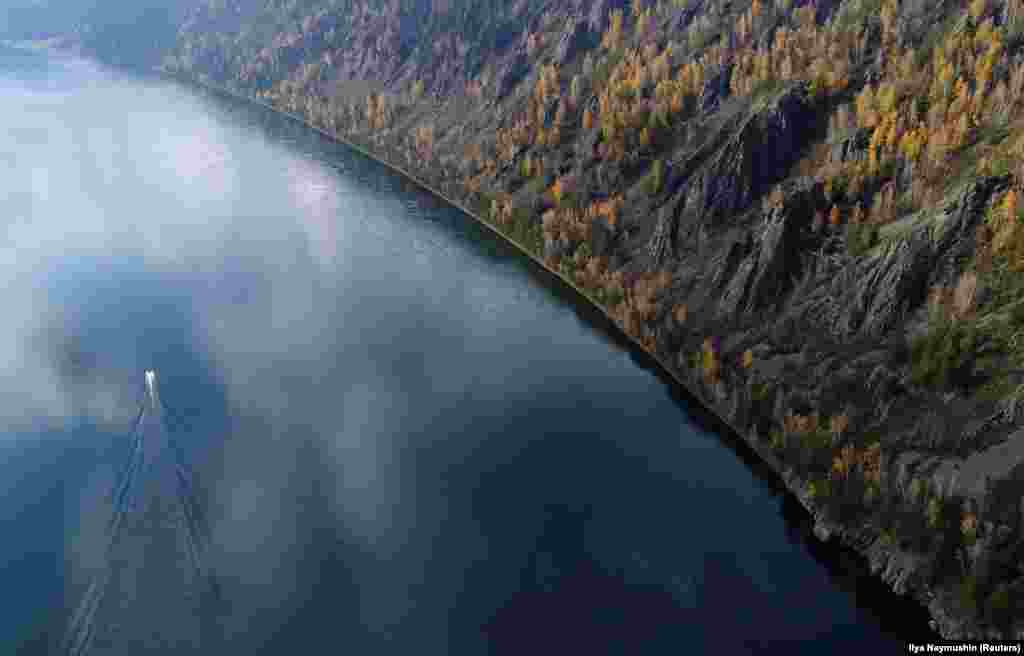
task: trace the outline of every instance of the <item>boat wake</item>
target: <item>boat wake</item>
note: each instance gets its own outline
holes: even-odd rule
[[[154,371],[145,372],[145,400],[132,426],[129,459],[112,492],[112,513],[106,528],[102,566],[87,588],[68,625],[59,653],[71,656],[100,654],[121,655],[145,653],[218,653],[220,617],[225,609],[216,578],[208,565],[209,533],[201,502],[193,486],[193,476],[181,449],[167,429]]]

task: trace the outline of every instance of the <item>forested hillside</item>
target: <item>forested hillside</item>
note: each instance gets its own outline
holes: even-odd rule
[[[106,62],[127,68],[150,68],[159,62],[162,53],[175,45],[176,32],[182,21],[182,12],[191,0],[134,0],[130,2],[112,2],[105,0],[9,0],[9,4],[0,8],[0,38],[13,40],[44,39],[56,36],[67,37],[72,36],[75,46]]]
[[[574,284],[706,401],[772,464],[816,517],[820,535],[844,540],[865,554],[880,577],[927,604],[944,636],[1024,636],[1024,342],[1024,219],[1019,206],[1024,178],[1024,1],[798,0],[517,0],[339,0],[279,1],[206,0],[191,5],[163,62],[166,69],[259,98],[368,149],[465,205]]]

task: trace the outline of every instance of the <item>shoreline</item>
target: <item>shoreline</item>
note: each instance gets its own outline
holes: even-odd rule
[[[880,544],[877,540],[868,538],[860,531],[823,520],[806,491],[806,481],[782,463],[758,437],[754,431],[747,433],[739,429],[719,407],[720,403],[713,395],[699,388],[695,382],[686,380],[678,371],[656,352],[645,347],[638,339],[627,333],[602,305],[596,302],[572,280],[550,267],[540,258],[459,201],[451,198],[400,165],[391,162],[343,136],[329,132],[311,123],[300,115],[280,109],[261,99],[248,96],[213,83],[156,67],[156,72],[161,76],[183,84],[193,85],[238,100],[257,105],[293,120],[331,140],[351,148],[365,157],[381,164],[467,215],[537,265],[545,272],[557,278],[616,328],[617,337],[624,339],[655,364],[658,373],[676,385],[699,404],[700,408],[731,433],[730,437],[741,443],[755,455],[770,469],[779,484],[808,514],[813,524],[814,539],[823,547],[844,549],[854,553],[864,561],[866,574],[880,583],[899,600],[912,602],[932,619],[920,630],[932,632],[934,640],[949,639],[938,630],[939,626],[958,627],[963,620],[952,616],[946,607],[933,605],[935,593],[926,587],[907,587],[897,564],[903,560],[903,552]],[[877,567],[870,550],[881,556],[882,565]],[[741,389],[731,391],[730,400],[740,393]],[[904,585],[904,592],[897,591],[896,585]]]

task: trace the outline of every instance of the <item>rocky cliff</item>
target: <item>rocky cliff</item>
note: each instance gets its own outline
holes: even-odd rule
[[[1024,24],[1019,0],[943,1],[903,0],[757,1],[485,0],[341,0],[283,4],[210,0],[190,11],[164,69],[216,83],[278,106],[399,166],[472,210],[579,288],[721,416],[767,460],[815,517],[821,538],[842,540],[865,554],[880,577],[929,606],[938,630],[947,637],[1024,636],[1024,418],[1021,333],[1024,328],[1024,227],[1017,200],[1023,178],[1015,163],[1024,149]]]

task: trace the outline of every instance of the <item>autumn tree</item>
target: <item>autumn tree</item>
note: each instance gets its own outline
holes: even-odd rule
[[[661,192],[664,182],[664,165],[662,159],[656,159],[652,165],[651,170],[646,181],[648,194],[655,194]]]
[[[702,344],[701,357],[701,366],[705,382],[710,383],[717,382],[720,372],[720,365],[718,349],[718,340],[711,337],[707,337]]]
[[[635,27],[636,34],[643,38],[647,37],[652,23],[652,15],[649,9],[640,13],[637,17]]]
[[[365,115],[367,123],[371,126],[375,121],[377,109],[376,95],[371,93],[366,98]]]
[[[876,126],[879,119],[876,107],[874,90],[870,84],[866,84],[856,98],[855,102],[856,114],[859,125],[862,127],[872,128]]]
[[[539,49],[542,43],[541,36],[536,33],[530,33],[527,37],[527,52],[528,56],[533,57]]]
[[[579,103],[581,90],[581,78],[578,74],[573,76],[570,85],[570,89],[568,98],[569,102],[573,108]]]
[[[841,221],[840,211],[837,205],[833,205],[830,211],[829,216],[829,224],[834,227],[839,225]]]
[[[533,171],[533,161],[531,155],[526,155],[523,159],[520,166],[522,175],[527,178],[531,176]]]
[[[1010,189],[1004,198],[1003,209],[1007,221],[1016,221],[1019,214],[1019,202],[1018,195],[1015,189]]]
[[[550,189],[550,192],[556,204],[556,205],[561,203],[565,189],[563,179],[559,177],[553,184]]]
[[[621,47],[623,35],[623,13],[621,9],[615,9],[610,14],[608,27],[602,38],[602,46],[610,51]]]
[[[882,36],[883,42],[887,45],[891,44],[895,39],[895,33],[897,14],[897,8],[896,3],[892,0],[886,0],[882,5],[880,9],[880,16],[882,27]]]
[[[993,249],[997,254],[1002,254],[1008,257],[1013,270],[1018,271],[1024,268],[1024,228],[1020,221],[1018,192],[1012,188],[1004,197],[1000,210],[994,213],[996,218],[994,230]]]
[[[987,0],[972,0],[969,5],[969,11],[970,15],[975,22],[979,21],[986,12],[988,3]]]
[[[990,44],[984,55],[980,58],[975,67],[976,95],[980,97],[985,94],[992,79],[993,70],[999,59],[1002,53],[1002,45],[1000,41],[994,40]]]
[[[751,29],[748,22],[748,13],[739,14],[734,30],[737,43],[742,44],[746,44],[750,37]]]
[[[414,133],[414,142],[417,153],[423,160],[429,160],[433,157],[434,137],[434,132],[433,125],[418,126]]]

